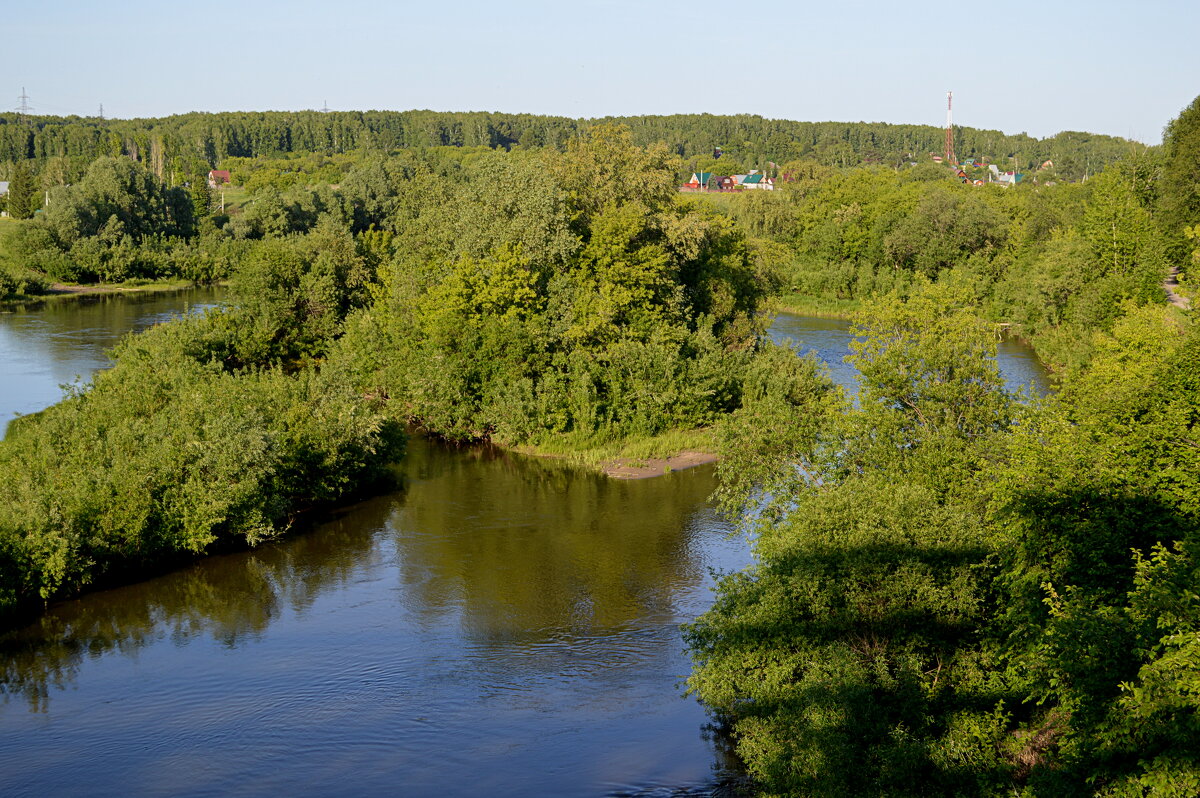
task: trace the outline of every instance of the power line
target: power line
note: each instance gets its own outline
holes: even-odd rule
[[[26,92],[25,87],[22,87],[21,95],[18,98],[19,105],[18,106],[18,112],[23,115],[27,115],[29,111],[33,110],[29,102],[30,98]]]

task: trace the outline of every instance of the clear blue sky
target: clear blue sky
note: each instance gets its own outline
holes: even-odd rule
[[[673,0],[555,0],[368,2],[364,0],[175,3],[126,0],[106,2],[10,3],[0,25],[4,84],[0,107],[15,109],[23,86],[37,112],[94,114],[101,103],[109,117],[159,116],[198,110],[377,109],[493,110],[583,117],[700,112],[749,113],[788,119],[944,124],[945,90],[954,90],[956,124],[1043,136],[1063,130],[1085,130],[1158,143],[1163,126],[1200,92],[1200,0],[1009,1],[985,3],[769,0],[677,2]]]

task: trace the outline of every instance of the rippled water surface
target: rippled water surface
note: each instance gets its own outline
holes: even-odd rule
[[[706,729],[706,715],[679,685],[689,670],[679,627],[711,605],[711,569],[732,570],[748,563],[748,549],[705,504],[715,484],[710,466],[641,481],[614,481],[557,464],[480,449],[450,449],[414,439],[400,468],[402,489],[343,510],[300,533],[250,552],[211,557],[177,572],[54,605],[34,624],[0,636],[0,794],[7,796],[244,795],[558,796],[707,794],[737,769]],[[36,411],[58,397],[38,385],[66,381],[107,364],[102,351],[123,333],[218,298],[197,296],[188,301],[122,299],[79,308],[53,307],[0,318],[0,357],[8,374],[0,414]],[[784,316],[773,330],[819,352],[843,384],[854,377],[844,357],[849,333],[840,322]],[[1000,354],[1007,374],[1015,374],[1016,355]]]

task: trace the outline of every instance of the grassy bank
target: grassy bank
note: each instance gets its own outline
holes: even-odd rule
[[[828,318],[848,319],[861,308],[861,301],[856,299],[832,299],[790,293],[774,298],[771,303],[775,310],[801,315]]]
[[[25,306],[76,299],[84,297],[119,294],[123,295],[176,292],[198,286],[194,281],[177,278],[170,278],[161,280],[134,280],[122,283],[110,284],[54,284],[49,293],[12,295],[0,298],[0,309],[17,306]]]
[[[635,437],[602,444],[574,444],[569,437],[543,445],[513,447],[513,451],[527,455],[560,459],[575,465],[617,478],[634,478],[655,476],[717,459],[711,429],[705,429],[674,430],[653,436]]]

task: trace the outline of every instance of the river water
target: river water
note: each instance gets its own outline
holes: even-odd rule
[[[791,339],[804,351],[814,351],[830,370],[832,379],[853,395],[858,389],[857,371],[844,360],[850,353],[851,323],[845,320],[820,318],[781,313],[768,332],[777,344]],[[1050,374],[1031,348],[1018,340],[1003,339],[998,342],[997,360],[1001,376],[1010,391],[1026,390],[1033,395],[1043,396],[1051,390]]]
[[[192,288],[176,292],[117,295],[99,295],[66,300],[58,300],[0,311],[0,438],[14,415],[36,412],[58,401],[62,395],[62,385],[71,383],[111,364],[105,352],[131,331],[138,331],[184,313],[199,312],[220,302],[225,292],[219,288]]]
[[[0,636],[0,795],[246,795],[567,796],[708,794],[738,773],[698,703],[681,695],[680,680],[690,671],[678,627],[710,606],[713,569],[732,571],[749,563],[748,548],[705,503],[715,485],[711,465],[639,481],[615,481],[564,466],[486,449],[452,449],[414,439],[401,466],[402,489],[344,509],[304,533],[242,553],[212,557],[165,576],[55,604],[34,624]],[[218,299],[215,295],[194,294],[101,309],[53,307],[0,317],[0,361],[6,374],[0,414],[36,411],[39,386],[100,368],[122,322],[131,330]],[[773,328],[837,362],[849,340],[844,324],[785,316]],[[1001,353],[1001,364],[1011,372],[1014,358]],[[89,349],[93,330],[106,341]],[[853,376],[834,361],[835,377]]]

